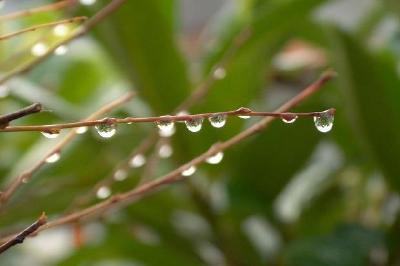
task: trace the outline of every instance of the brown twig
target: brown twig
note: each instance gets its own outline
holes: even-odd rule
[[[270,116],[264,118],[249,128],[236,135],[224,142],[217,143],[211,146],[207,151],[190,161],[160,178],[152,180],[124,193],[114,195],[108,199],[89,207],[73,213],[66,215],[48,223],[48,224],[40,229],[40,231],[50,228],[77,221],[87,218],[112,208],[118,204],[128,204],[141,198],[155,191],[168,184],[179,182],[185,178],[181,173],[192,166],[196,166],[215,154],[225,150],[233,146],[255,134],[265,129],[275,118]],[[325,83],[334,77],[337,74],[329,70],[321,76],[318,80],[309,86],[293,98],[285,103],[275,111],[279,113],[286,112],[308,98],[313,94],[320,90]]]
[[[115,118],[107,118],[103,119],[59,124],[47,125],[17,126],[10,126],[0,129],[0,132],[16,132],[37,131],[42,132],[57,133],[64,129],[83,127],[90,127],[99,125],[110,124],[108,125],[115,124],[142,123],[152,123],[175,122],[194,121],[192,120],[205,119],[220,116],[228,117],[229,116],[240,116],[263,117],[276,117],[290,119],[298,117],[309,117],[320,116],[323,112],[292,113],[286,112],[259,112],[253,111],[248,108],[242,107],[236,110],[220,112],[185,115],[162,116],[154,117],[137,117]],[[334,113],[336,109],[332,108],[328,110],[332,113]]]
[[[32,32],[43,28],[47,28],[62,24],[67,24],[84,21],[88,18],[84,16],[77,16],[79,17],[75,17],[67,19],[57,21],[53,22],[35,25],[15,32],[10,33],[0,36],[0,41],[2,41],[10,39],[16,36],[18,36],[27,32]]]
[[[4,115],[0,116],[0,128],[4,128],[8,126],[11,121],[36,113],[41,112],[42,110],[42,105],[39,103],[35,103],[31,105],[17,111]]]
[[[25,73],[29,71],[36,66],[52,55],[57,48],[63,45],[65,45],[78,38],[84,35],[96,25],[120,7],[126,0],[114,0],[107,5],[84,23],[77,29],[73,32],[66,38],[48,49],[46,53],[41,56],[36,57],[32,60],[10,71],[0,78],[0,84],[4,83],[15,76]]]
[[[34,165],[29,169],[26,170],[13,180],[10,185],[6,188],[4,192],[0,194],[0,210],[4,205],[21,185],[25,182],[29,180],[42,166],[46,164],[46,159],[53,154],[58,153],[69,143],[74,139],[77,134],[76,130],[72,130],[59,142],[41,159]],[[97,111],[86,118],[86,119],[90,120],[105,114],[110,111],[132,99],[134,93],[128,93],[110,103],[109,103],[101,108]]]
[[[23,242],[26,238],[34,233],[41,227],[47,223],[47,218],[45,214],[46,213],[42,213],[38,220],[36,221],[28,227],[18,234],[0,246],[0,254],[1,254],[9,249],[14,246],[23,243]]]
[[[0,17],[0,21],[2,21],[14,19],[22,17],[30,16],[35,14],[40,13],[52,11],[59,10],[66,8],[73,5],[78,1],[75,0],[63,0],[65,1],[60,1],[56,3],[51,4],[39,7],[26,10],[19,11],[1,16]]]

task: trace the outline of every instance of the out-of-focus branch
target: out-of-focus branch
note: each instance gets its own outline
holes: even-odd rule
[[[31,105],[17,111],[4,115],[0,116],[0,128],[4,128],[8,126],[11,121],[36,113],[41,112],[42,110],[42,105],[39,103],[35,103]]]
[[[30,179],[42,166],[46,164],[46,159],[50,156],[56,153],[60,153],[63,148],[68,144],[76,137],[77,133],[75,130],[72,130],[46,154],[43,158],[36,162],[31,168],[26,170],[14,179],[11,183],[0,196],[0,209],[4,206],[15,192],[22,184]],[[86,118],[88,120],[94,119],[111,111],[130,100],[131,100],[134,95],[133,93],[128,93],[114,101],[107,104],[91,115]]]
[[[23,243],[24,240],[29,236],[33,234],[41,227],[47,223],[47,218],[44,212],[39,218],[37,218],[39,219],[22,231],[0,246],[0,254],[1,254],[9,249],[14,246]]]
[[[40,29],[47,28],[62,24],[68,24],[82,21],[87,20],[87,17],[83,16],[77,16],[79,17],[75,17],[67,19],[52,22],[48,23],[40,24],[29,27],[15,32],[10,33],[0,36],[0,41],[2,41],[10,39],[16,36],[18,36],[27,32],[32,32]]]

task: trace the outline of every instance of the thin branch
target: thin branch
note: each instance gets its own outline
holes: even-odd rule
[[[221,116],[224,117],[234,116],[236,117],[240,116],[263,117],[274,117],[290,119],[300,117],[310,117],[319,116],[326,111],[320,112],[292,113],[286,112],[261,112],[253,111],[248,108],[241,107],[240,109],[229,111],[188,115],[159,116],[155,117],[137,117],[115,118],[106,118],[98,120],[89,120],[85,121],[68,123],[47,125],[16,126],[10,126],[0,129],[0,132],[18,132],[37,131],[42,132],[57,133],[64,129],[83,127],[89,127],[107,124],[111,125],[114,124],[149,123],[178,122],[191,121]],[[328,112],[334,113],[336,109],[332,108]]]
[[[94,205],[76,212],[61,217],[49,223],[40,229],[40,231],[46,230],[46,229],[81,220],[95,215],[110,209],[119,204],[129,204],[139,199],[156,191],[162,187],[169,184],[176,183],[186,178],[181,173],[191,167],[202,163],[208,158],[235,145],[257,133],[265,129],[276,117],[269,117],[264,118],[252,126],[224,142],[217,143],[211,146],[207,151],[190,161],[160,178],[145,183],[127,192],[115,195]],[[278,113],[287,112],[302,102],[321,89],[324,84],[331,79],[336,76],[336,73],[329,71],[323,74],[318,80],[309,86],[292,99],[285,103],[274,112]]]
[[[32,32],[43,28],[47,28],[62,24],[67,24],[84,21],[88,18],[84,16],[77,16],[79,17],[75,17],[67,19],[57,21],[53,22],[35,25],[18,31],[10,33],[0,36],[0,41],[2,41],[10,39],[16,36],[18,36],[27,32]]]
[[[63,148],[68,144],[76,137],[77,133],[75,130],[72,130],[59,142],[41,159],[34,165],[29,169],[26,170],[16,178],[12,182],[5,190],[3,193],[0,193],[0,209],[4,206],[15,192],[23,183],[28,181],[42,166],[46,164],[46,159],[50,156],[56,153],[60,153]],[[110,103],[109,103],[101,108],[97,111],[86,118],[88,120],[94,119],[109,112],[130,100],[131,100],[134,95],[133,93],[128,93]]]
[[[0,116],[0,128],[2,128],[7,127],[10,122],[17,119],[36,113],[41,112],[42,110],[42,105],[39,103],[35,103],[31,105],[17,111],[4,115]]]
[[[74,5],[77,1],[75,0],[65,0],[63,1],[59,1],[59,2],[39,7],[26,10],[19,11],[1,16],[0,17],[0,21],[2,21],[14,19],[22,17],[30,16],[35,14],[52,11],[64,9]]]
[[[23,242],[26,238],[34,233],[41,227],[47,223],[47,218],[45,214],[46,213],[42,213],[38,220],[36,221],[28,227],[18,234],[0,246],[0,254],[1,254],[9,249],[14,246],[23,243]]]
[[[13,70],[10,71],[0,78],[0,84],[2,84],[14,77],[21,74],[26,73],[52,55],[57,48],[63,45],[65,45],[78,38],[84,35],[95,26],[104,19],[119,8],[127,0],[114,0],[106,6],[85,22],[85,23],[66,38],[48,49],[44,55],[36,57],[32,60],[26,63],[21,65]]]

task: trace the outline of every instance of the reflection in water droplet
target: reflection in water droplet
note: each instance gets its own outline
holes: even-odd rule
[[[58,137],[60,134],[59,132],[41,132],[41,134],[45,137],[50,139],[54,139]]]
[[[103,199],[107,198],[111,195],[111,191],[109,187],[105,186],[102,186],[97,190],[96,195],[99,199]]]
[[[159,129],[159,135],[162,137],[168,137],[172,136],[175,132],[175,126],[173,121],[159,121],[158,120],[157,125]]]
[[[45,44],[41,42],[37,42],[31,49],[31,51],[32,55],[37,56],[42,56],[46,54],[48,50],[48,46]]]
[[[146,163],[146,159],[144,155],[142,154],[138,154],[134,156],[130,161],[130,166],[134,168],[137,168],[142,166]]]
[[[172,155],[173,151],[172,147],[170,145],[166,144],[163,145],[159,148],[159,152],[158,153],[161,158],[168,158]]]
[[[226,76],[226,71],[223,67],[219,67],[215,69],[213,73],[213,77],[218,80],[224,79]]]
[[[201,130],[203,121],[203,118],[194,118],[196,119],[186,120],[185,122],[187,129],[192,132],[199,132]]]
[[[66,36],[68,34],[69,30],[68,26],[64,24],[58,24],[60,25],[56,25],[53,29],[54,36],[55,35],[61,37]]]
[[[62,45],[58,47],[57,47],[54,52],[57,55],[62,55],[66,54],[68,50],[67,46],[63,45]]]
[[[182,174],[181,172],[182,176],[189,176],[193,175],[196,171],[196,167],[194,166],[192,166],[190,167],[182,172]]]
[[[224,155],[223,152],[219,152],[215,154],[216,155],[210,156],[210,157],[206,159],[206,162],[210,164],[219,164],[222,160]]]
[[[79,134],[83,134],[87,132],[88,131],[88,127],[84,126],[83,127],[79,127],[76,129],[76,133]]]
[[[334,111],[330,110],[325,110],[327,111],[322,112],[318,115],[314,116],[314,122],[315,126],[320,132],[325,133],[329,132],[333,127],[334,117]]]
[[[117,181],[122,181],[126,179],[128,175],[127,171],[123,170],[124,169],[120,169],[118,170],[114,173],[114,174],[113,178]]]
[[[209,120],[212,126],[216,128],[220,128],[224,126],[226,123],[226,115],[219,114],[214,116],[213,116],[209,118]]]
[[[100,124],[95,126],[96,129],[99,135],[104,138],[110,138],[115,135],[116,131],[116,126],[115,124],[111,124],[103,123],[105,124]]]
[[[281,118],[284,123],[291,124],[293,123],[297,120],[298,116],[296,115],[283,115]]]
[[[49,163],[53,163],[57,162],[60,158],[60,153],[58,152],[56,152],[52,154],[46,158],[45,162]]]

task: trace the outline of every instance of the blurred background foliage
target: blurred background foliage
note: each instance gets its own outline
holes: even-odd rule
[[[196,87],[211,76],[209,92],[188,111],[192,113],[231,110],[242,106],[268,111],[290,98],[318,77],[323,70],[333,67],[340,75],[320,92],[299,106],[295,111],[320,111],[332,107],[337,108],[334,129],[327,134],[320,134],[309,119],[301,119],[290,125],[276,121],[265,131],[226,152],[223,161],[217,165],[203,165],[186,181],[169,187],[123,209],[106,213],[94,221],[50,230],[1,255],[1,265],[253,265],[400,265],[400,196],[400,82],[399,75],[400,39],[400,3],[395,0],[128,0],[123,6],[88,35],[70,44],[65,55],[52,57],[29,73],[10,79],[0,91],[0,113],[8,113],[38,100],[50,111],[18,120],[16,124],[52,123],[79,120],[130,89],[138,94],[135,99],[111,115],[116,116],[164,115],[172,112]],[[101,200],[90,194],[95,183],[108,175],[148,135],[155,131],[154,124],[119,125],[117,134],[110,140],[101,139],[92,131],[78,137],[62,153],[60,161],[42,168],[15,196],[0,217],[1,234],[5,235],[29,224],[44,210],[52,218],[71,210],[71,203],[84,194],[91,199],[83,207]],[[256,121],[231,118],[223,129],[215,129],[205,123],[201,133],[192,134],[178,123],[176,135],[163,140],[174,150],[170,158],[158,158],[157,146],[146,152],[147,163],[141,167],[129,169],[128,178],[109,187],[112,193],[128,190],[138,183],[140,177],[157,178],[204,151],[212,144],[236,134]],[[38,160],[57,140],[49,140],[37,133],[1,133],[0,138],[0,182],[5,186],[9,180]],[[58,40],[49,29],[37,31],[0,43],[0,70],[3,74],[33,59],[30,48],[39,42],[50,44]],[[104,0],[90,5],[80,5],[67,12],[51,12],[0,23],[2,33],[74,15],[92,15],[109,2]],[[40,6],[52,1],[6,1],[2,13]],[[241,43],[236,40],[247,31],[251,33]],[[215,68],[224,59],[226,68]]]

